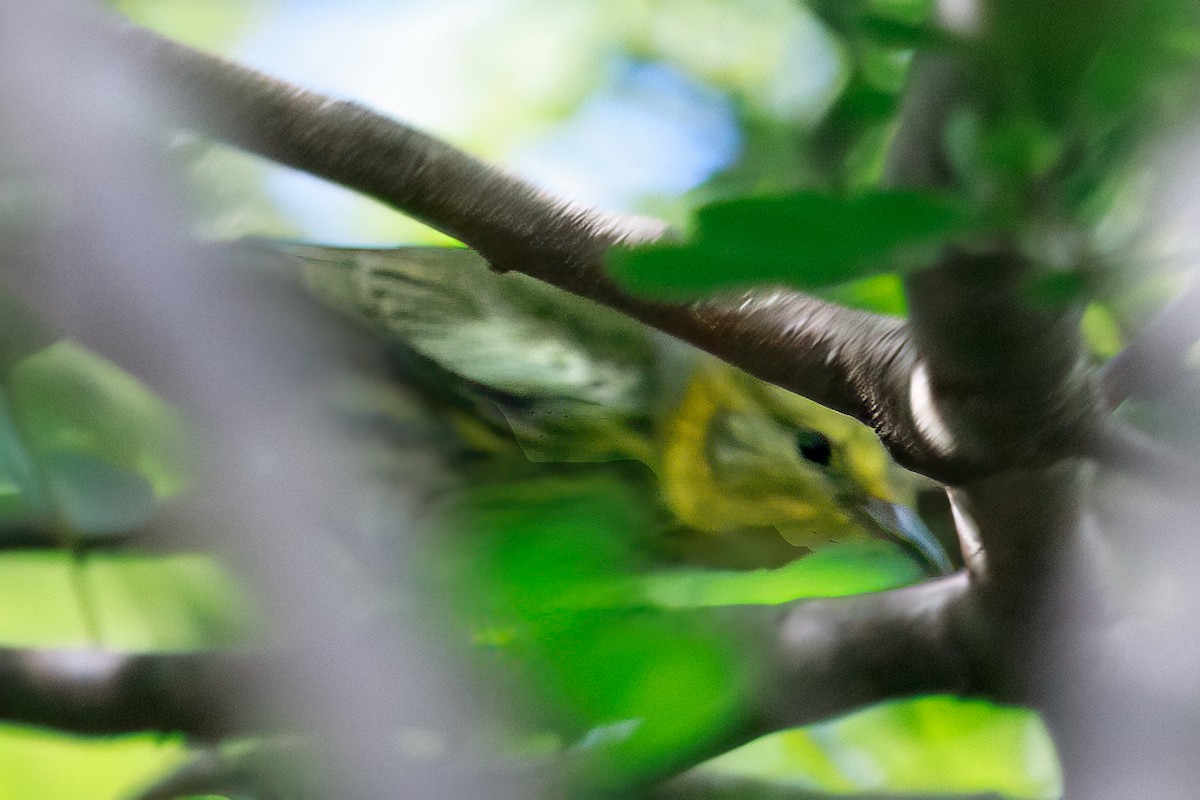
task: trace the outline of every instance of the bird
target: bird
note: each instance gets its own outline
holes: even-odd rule
[[[318,301],[356,319],[392,345],[409,367],[405,374],[421,376],[474,461],[509,475],[553,465],[633,462],[649,471],[667,515],[662,551],[690,552],[719,561],[742,549],[778,563],[839,541],[880,538],[902,547],[931,574],[949,573],[953,567],[945,549],[911,508],[918,480],[895,465],[871,430],[855,420],[765,382],[614,311],[517,272],[497,272],[475,251],[461,247],[355,248],[255,239],[244,242]]]

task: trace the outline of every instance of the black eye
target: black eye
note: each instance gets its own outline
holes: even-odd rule
[[[829,439],[819,432],[805,430],[797,433],[796,442],[797,452],[806,460],[825,468],[830,464],[832,457],[832,447]]]

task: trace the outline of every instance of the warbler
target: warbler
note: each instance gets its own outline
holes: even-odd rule
[[[518,273],[496,274],[479,254],[464,248],[413,247],[390,249],[338,248],[282,242],[253,242],[254,247],[268,247],[317,299],[370,324],[379,334],[439,368],[445,376],[434,389],[454,395],[448,406],[459,435],[479,452],[497,455],[518,451],[527,462],[596,462],[629,459],[646,465],[657,478],[661,499],[681,528],[712,535],[768,531],[784,548],[817,548],[826,543],[866,537],[887,538],[904,546],[933,573],[950,572],[951,563],[941,545],[905,503],[912,501],[912,481],[894,465],[873,433],[859,422],[757,379],[622,315]]]

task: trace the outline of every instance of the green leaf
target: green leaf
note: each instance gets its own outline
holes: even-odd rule
[[[84,615],[72,573],[72,554],[61,551],[23,551],[0,554],[0,643],[9,647],[76,647],[89,645]]]
[[[598,478],[512,481],[471,490],[459,509],[453,531],[443,541],[454,539],[460,573],[452,580],[487,670],[503,665],[515,670],[527,691],[542,702],[528,704],[535,725],[552,730],[587,756],[588,767],[610,780],[660,769],[736,723],[746,700],[746,679],[757,663],[753,647],[714,607],[780,603],[804,597],[832,596],[891,588],[921,579],[921,568],[907,555],[885,543],[871,542],[829,546],[782,568],[741,573],[694,570],[646,573],[635,543],[645,539],[647,499],[619,482]]]
[[[916,24],[880,16],[868,16],[863,19],[861,26],[864,32],[875,41],[886,46],[901,48],[913,48],[937,42],[934,30],[920,22]]]
[[[867,5],[873,15],[913,25],[921,24],[929,18],[933,5],[932,0],[871,0]]]
[[[1111,310],[1104,305],[1093,301],[1087,305],[1081,318],[1081,328],[1085,344],[1093,355],[1103,359],[1111,358],[1118,354],[1124,346],[1124,340],[1119,326]]]
[[[73,531],[90,536],[120,533],[134,529],[146,523],[155,509],[154,491],[146,479],[84,453],[58,452],[44,458],[43,469],[57,502],[59,514]]]
[[[1041,177],[1053,167],[1059,158],[1062,147],[1061,139],[1045,128],[1036,119],[1026,116],[1016,116],[1005,120],[983,133],[979,145],[979,154],[982,161],[996,173],[1012,177],[1027,178]]]
[[[249,594],[219,562],[207,555],[191,554],[156,556],[121,553],[98,553],[88,556],[83,564],[86,595],[82,600],[93,603],[91,611],[105,645],[114,649],[137,651],[181,651],[234,646],[245,643],[257,626]]]
[[[559,712],[571,715],[573,723],[593,732],[583,737],[579,745],[596,748],[591,754],[597,769],[613,774],[634,774],[666,763],[710,737],[718,738],[722,730],[736,719],[745,698],[747,673],[753,668],[739,651],[750,644],[738,641],[737,631],[723,630],[697,614],[624,610],[575,614],[558,620],[559,625],[543,625],[522,652],[536,661],[534,684],[539,692],[550,693]],[[604,735],[594,735],[599,727]]]
[[[1039,718],[1032,711],[939,695],[912,701],[896,701],[822,726],[821,737],[864,766],[856,776],[861,783],[865,776],[881,781],[888,791],[912,793],[975,793],[994,791],[1009,797],[1059,797],[1061,786],[1053,745]]]
[[[1025,297],[1032,305],[1049,309],[1064,309],[1080,301],[1085,295],[1087,289],[1084,276],[1075,271],[1046,270],[1032,276],[1025,287]]]
[[[1061,779],[1052,743],[1043,725],[1033,712],[944,696],[937,696],[889,703],[853,713],[841,719],[768,736],[712,760],[699,769],[710,774],[751,778],[830,793],[859,794],[864,792],[972,795],[991,791],[1006,797],[1051,798],[1060,796]]]
[[[850,307],[898,317],[906,317],[908,309],[900,276],[893,273],[872,276],[848,283],[821,289],[813,293],[820,297]]]
[[[158,733],[108,738],[98,737],[83,737],[6,724],[0,726],[0,798],[127,798],[164,771],[178,765],[189,756],[183,737]]]
[[[777,569],[739,572],[684,570],[641,578],[641,594],[649,603],[665,608],[694,608],[710,606],[783,603],[804,598],[841,596],[886,589],[914,583],[924,577],[921,568],[913,559],[894,546],[880,541],[831,545]]]
[[[1178,80],[1191,81],[1179,68],[1191,69],[1180,61],[1179,32],[1196,30],[1196,5],[1186,0],[1068,0],[1056,4],[1007,2],[989,4],[991,43],[978,51],[990,60],[981,72],[995,94],[1006,102],[1008,113],[1033,109],[1039,118],[1054,127],[1063,127],[1082,110],[1094,116],[1088,121],[1094,124],[1104,116],[1125,114],[1157,95],[1161,97],[1165,86]]]
[[[105,463],[129,475],[138,476],[149,484],[158,499],[178,495],[188,484],[192,467],[192,454],[186,428],[178,414],[135,379],[115,365],[65,339],[21,361],[13,368],[9,377],[9,391],[18,431],[40,467],[47,460],[68,453]]]
[[[465,590],[460,598],[477,646],[489,655],[485,668],[494,669],[499,661],[514,669],[528,691],[543,702],[528,704],[528,711],[588,755],[588,765],[609,778],[654,770],[709,737],[719,735],[744,702],[745,671],[754,665],[745,655],[736,634],[699,611],[653,609],[632,577],[640,562],[630,543],[645,533],[645,500],[617,482],[603,478],[571,480],[553,478],[500,484],[471,491],[459,511],[453,536],[459,540],[462,574],[454,584]]]
[[[465,491],[451,522],[461,537],[470,536],[470,544],[451,556],[460,562],[451,566],[464,571],[456,576],[466,588],[475,590],[462,597],[468,613],[511,620],[557,613],[570,609],[591,609],[613,605],[611,576],[629,572],[634,562],[630,545],[634,533],[650,523],[640,509],[643,499],[620,483],[603,474],[575,480],[555,477],[500,482],[494,485],[471,487]]]
[[[84,558],[64,550],[0,553],[0,645],[15,647],[77,647],[97,644],[116,651],[183,651],[234,645],[245,641],[255,624],[248,594],[218,562],[207,556],[191,554],[155,556],[97,552]],[[89,630],[85,617],[90,618],[97,630]],[[100,642],[90,641],[92,634],[99,634]]]
[[[6,531],[17,531],[23,528],[22,535],[43,524],[52,517],[54,510],[49,493],[26,446],[22,441],[13,418],[7,396],[0,392],[0,528]]]
[[[807,191],[783,196],[746,198],[717,203],[700,209],[696,218],[696,234],[692,242],[679,245],[657,244],[635,249],[613,251],[608,260],[614,278],[635,292],[664,296],[694,296],[725,288],[758,284],[784,284],[807,290],[923,264],[922,255],[971,228],[970,215],[943,196],[923,192],[885,191],[846,198]]]

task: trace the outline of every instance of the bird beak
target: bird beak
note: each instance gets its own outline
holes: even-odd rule
[[[898,541],[917,557],[933,574],[946,575],[954,571],[953,565],[943,546],[914,511],[905,506],[870,497],[862,504],[862,511],[887,538]]]

